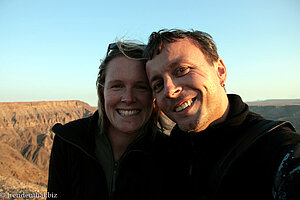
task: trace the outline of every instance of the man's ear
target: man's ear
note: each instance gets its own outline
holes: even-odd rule
[[[224,63],[222,59],[220,58],[219,58],[216,64],[217,70],[217,74],[220,81],[221,82],[225,83],[225,82],[227,78],[227,71]]]

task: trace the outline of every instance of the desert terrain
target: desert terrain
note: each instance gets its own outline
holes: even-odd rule
[[[81,101],[44,101],[42,102],[14,102],[0,103],[0,189],[0,194],[19,194],[23,192],[27,194],[36,192],[41,193],[46,191],[48,172],[49,159],[54,135],[50,128],[57,122],[64,124],[70,121],[84,117],[90,116],[96,109]]]

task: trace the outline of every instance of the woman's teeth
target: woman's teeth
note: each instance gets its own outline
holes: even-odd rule
[[[138,111],[140,110],[118,110],[119,114],[123,116],[130,116],[135,115],[140,112]]]
[[[189,100],[186,102],[175,108],[175,111],[178,112],[179,112],[190,106],[193,102],[192,98],[191,100]]]

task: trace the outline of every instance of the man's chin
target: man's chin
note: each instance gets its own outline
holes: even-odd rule
[[[178,127],[183,131],[189,133],[196,132],[196,128],[194,124],[188,123],[190,124],[178,124]]]

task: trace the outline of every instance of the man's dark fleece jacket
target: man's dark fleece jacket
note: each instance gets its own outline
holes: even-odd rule
[[[248,134],[246,130],[259,121],[264,120],[264,118],[254,113],[249,111],[248,105],[245,104],[238,95],[228,95],[230,106],[229,114],[224,122],[210,127],[203,131],[197,133],[189,134],[181,131],[176,124],[171,133],[171,138],[175,151],[175,159],[177,159],[178,175],[178,183],[181,187],[186,199],[237,199],[242,200],[249,199],[253,200],[262,199],[264,200],[273,199],[273,193],[277,194],[277,199],[298,199],[300,184],[300,152],[294,155],[292,162],[288,166],[293,167],[295,173],[288,180],[284,180],[284,184],[280,185],[281,195],[278,194],[274,185],[275,178],[279,167],[289,150],[297,147],[299,152],[300,135],[291,130],[289,127],[280,127],[262,137],[243,154],[233,165],[225,176],[216,195],[214,196],[216,178],[214,175],[219,166],[220,159],[238,140],[244,134]]]

